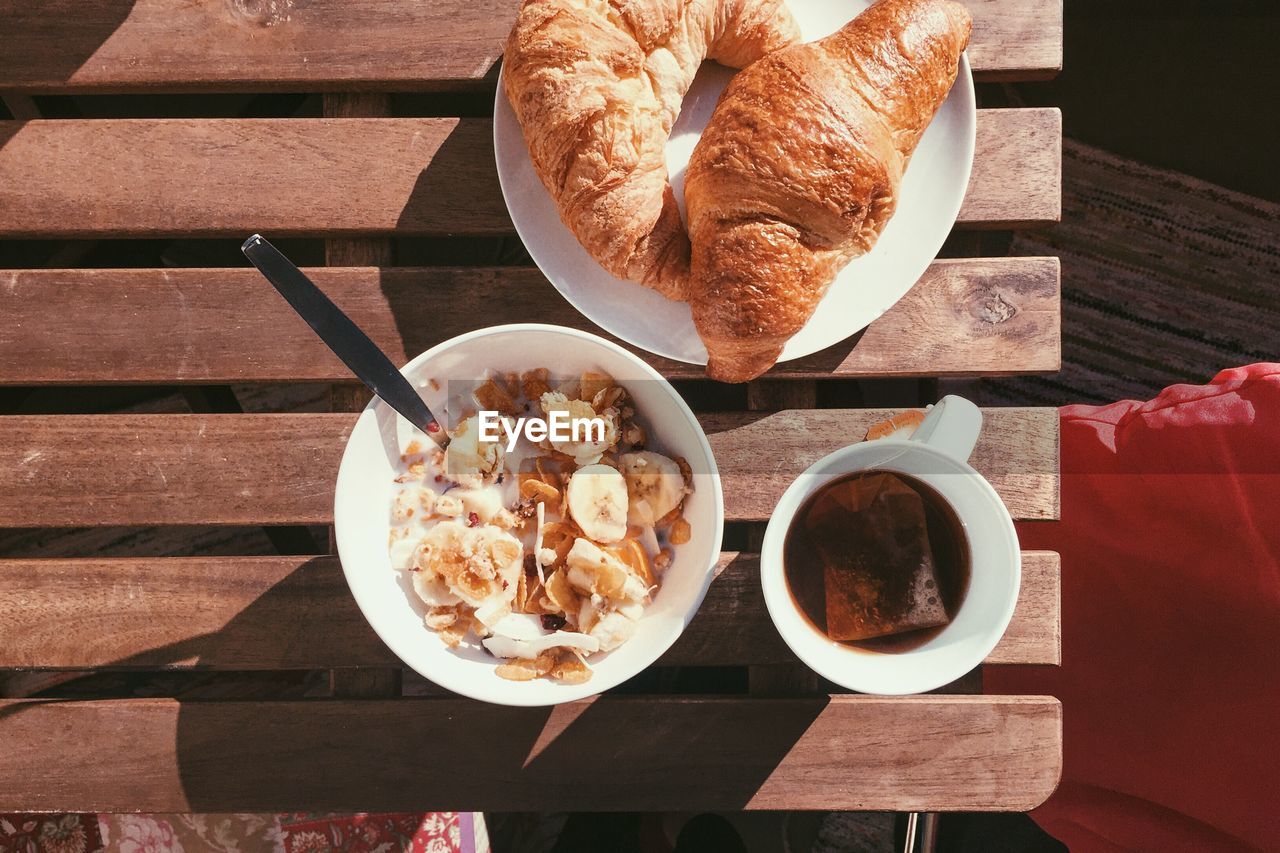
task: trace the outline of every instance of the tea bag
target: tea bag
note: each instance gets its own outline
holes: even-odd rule
[[[847,481],[825,492],[812,506],[809,516],[815,547],[824,565],[827,635],[836,641],[862,640],[942,625],[949,621],[939,590],[922,497],[901,478],[892,474],[882,473]]]

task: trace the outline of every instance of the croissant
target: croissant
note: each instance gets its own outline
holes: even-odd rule
[[[901,178],[918,141],[953,84],[972,24],[966,8],[948,0],[881,0],[836,33],[817,42],[785,48],[736,75],[720,99],[688,166],[685,188],[692,252],[689,297],[696,326],[709,352],[708,375],[723,381],[740,382],[759,376],[775,363],[786,342],[806,324],[838,271],[852,259],[870,250],[894,212]]]
[[[709,58],[734,67],[745,67],[765,54],[799,41],[798,28],[781,0],[524,0],[504,52],[503,85],[521,126],[537,174],[555,200],[562,220],[587,251],[611,274],[652,287],[669,298],[683,300],[687,288],[690,246],[668,179],[664,149],[682,101],[702,60]]]

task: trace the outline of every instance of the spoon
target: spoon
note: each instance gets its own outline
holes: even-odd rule
[[[242,252],[309,325],[321,339],[374,394],[443,447],[447,442],[446,434],[419,394],[394,364],[352,320],[344,313],[294,264],[270,243],[255,233],[241,247]]]

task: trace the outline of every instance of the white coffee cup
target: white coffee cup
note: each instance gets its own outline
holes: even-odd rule
[[[897,695],[925,692],[954,681],[980,664],[997,644],[1011,620],[1019,593],[1021,574],[1020,548],[1011,516],[991,484],[967,463],[982,426],[980,410],[966,399],[949,395],[932,407],[911,438],[866,441],[840,449],[810,466],[783,494],[769,522],[762,549],[760,569],[765,602],[774,623],[785,642],[803,662],[825,678],[848,689],[866,693]],[[892,471],[912,477],[931,487],[951,506],[963,529],[969,551],[971,574],[968,589],[953,620],[927,642],[904,651],[882,652],[836,642],[828,638],[803,615],[792,596],[784,574],[784,544],[797,512],[811,495],[836,478],[866,470]]]

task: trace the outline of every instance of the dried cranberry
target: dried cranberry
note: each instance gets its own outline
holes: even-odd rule
[[[441,473],[434,476],[434,482],[440,483],[444,481],[444,477]]]
[[[467,523],[469,527],[479,527],[480,521],[478,514],[473,511],[468,514]]]
[[[563,616],[556,614],[543,614],[541,617],[541,624],[543,629],[553,631],[563,628],[566,624],[566,620]]]
[[[432,433],[438,433],[441,429],[439,425],[436,421],[431,421],[426,425],[427,432]]]

